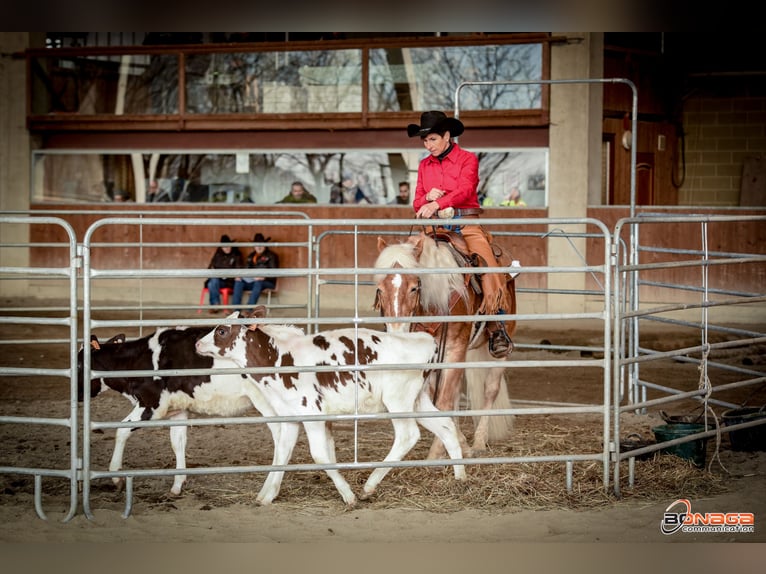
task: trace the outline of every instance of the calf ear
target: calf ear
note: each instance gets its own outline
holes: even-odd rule
[[[267,313],[266,307],[262,305],[257,305],[249,316],[248,318],[257,319],[266,317]],[[247,329],[253,331],[259,328],[260,324],[256,321],[249,325]]]
[[[233,319],[238,318],[239,318],[239,311],[234,311],[234,312],[230,314],[227,318]]]
[[[380,236],[378,236],[377,239],[377,246],[378,252],[381,252],[384,248],[388,246],[387,242]]]
[[[125,334],[121,333],[121,334],[116,335],[110,339],[105,343],[109,344],[121,344],[125,342],[126,338]]]

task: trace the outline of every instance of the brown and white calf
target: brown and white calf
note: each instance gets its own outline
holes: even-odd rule
[[[197,351],[206,356],[231,359],[242,368],[277,367],[277,373],[251,373],[251,380],[278,416],[291,416],[391,412],[431,413],[437,410],[429,398],[424,382],[424,366],[432,360],[436,346],[433,337],[426,333],[389,333],[362,328],[344,328],[309,334],[291,326],[255,323],[251,325],[221,324],[197,342]],[[454,422],[448,417],[392,418],[395,434],[394,443],[385,461],[399,461],[413,448],[421,435],[415,420],[443,440],[451,459],[461,459],[462,454]],[[334,442],[324,421],[302,421],[307,436],[312,457],[317,464],[335,463]],[[289,462],[299,433],[299,422],[283,424],[275,447],[274,464],[284,465]],[[278,495],[284,472],[274,471],[269,474],[257,498],[260,504],[268,504]],[[327,472],[349,508],[356,504],[356,496],[338,470],[328,469]],[[391,467],[383,467],[374,469],[363,488],[362,498],[369,497]],[[412,369],[351,370],[346,367],[382,365],[399,366],[412,364]],[[293,367],[335,366],[334,370],[296,372]],[[456,480],[462,480],[466,477],[464,465],[453,465]],[[265,307],[259,306],[254,309],[253,320],[265,316]],[[239,317],[236,311],[230,318]]]
[[[189,412],[202,415],[226,417],[243,415],[254,406],[263,416],[274,416],[273,412],[256,387],[246,382],[248,377],[240,374],[215,374],[211,375],[192,375],[139,377],[127,376],[90,378],[90,396],[94,398],[104,390],[111,389],[125,396],[135,407],[122,421],[173,420],[187,420]],[[210,331],[210,327],[179,327],[175,328],[160,328],[150,335],[126,342],[124,335],[118,335],[101,345],[95,337],[91,338],[91,371],[101,371],[236,368],[236,363],[222,357],[213,358],[200,356],[195,347],[197,340]],[[178,469],[186,469],[185,453],[187,441],[187,426],[170,426],[170,438]],[[112,472],[121,469],[126,442],[134,429],[123,427],[116,430],[115,445],[109,468]],[[82,402],[84,390],[84,350],[80,349],[78,357],[78,399]],[[177,474],[170,493],[179,495],[187,475]],[[277,442],[280,425],[276,423],[268,423],[273,437]],[[113,478],[115,484],[121,485],[122,478]]]

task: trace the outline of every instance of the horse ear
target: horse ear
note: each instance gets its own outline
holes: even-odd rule
[[[422,254],[425,235],[422,231],[418,236],[411,237],[407,240],[414,246],[414,255],[418,260]]]
[[[378,252],[380,252],[388,246],[387,242],[380,236],[378,236],[377,239],[377,244]]]

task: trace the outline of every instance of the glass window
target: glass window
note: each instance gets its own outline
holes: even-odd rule
[[[181,52],[141,54],[59,55],[55,49],[31,58],[31,114],[131,115],[218,114],[292,114],[363,113],[363,56],[369,53],[368,104],[370,113],[455,109],[455,90],[462,82],[529,81],[542,79],[543,43],[462,46],[397,47],[375,48],[365,52],[360,48],[253,52],[184,52],[185,82],[185,110],[181,110],[179,98]],[[541,110],[543,105],[540,84],[517,85],[468,85],[460,92],[460,109],[466,111]]]
[[[287,198],[293,181],[300,181],[318,203],[378,205],[394,202],[400,181],[409,181],[414,192],[419,161],[424,157],[424,151],[396,150],[284,151],[239,151],[201,153],[153,152],[134,153],[35,152],[33,156],[34,173],[32,195],[32,203],[61,202],[66,203],[132,201],[140,203],[163,202],[277,204]],[[538,149],[475,149],[480,161],[480,197],[486,206],[514,205],[507,203],[513,189],[518,188],[525,205],[544,207],[547,203],[548,150]]]
[[[455,89],[463,82],[474,82],[524,80],[542,80],[542,44],[499,45],[408,48],[383,48],[370,50],[369,99],[371,112],[385,112],[439,109],[455,109]],[[541,85],[524,85],[520,86],[497,85],[493,86],[469,86],[460,91],[460,110],[505,110],[538,109],[542,106]]]
[[[125,54],[104,56],[60,56],[40,57],[33,60],[31,90],[32,114],[40,115],[45,114],[121,115],[128,114],[178,114],[178,55],[172,54],[154,55]]]
[[[186,59],[187,111],[191,113],[236,113],[241,112],[275,114],[290,113],[362,112],[362,52],[357,49],[342,50],[191,54]]]

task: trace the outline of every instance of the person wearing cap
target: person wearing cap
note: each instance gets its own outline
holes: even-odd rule
[[[495,256],[490,244],[490,235],[479,225],[479,215],[482,211],[478,199],[478,159],[476,155],[460,147],[452,138],[464,133],[464,124],[456,118],[449,117],[441,111],[428,111],[421,114],[420,125],[410,123],[407,128],[408,137],[420,137],[429,155],[420,161],[413,205],[417,218],[428,219],[438,216],[438,212],[451,207],[456,219],[465,219],[466,223],[455,229],[463,236],[470,251],[479,255],[487,267],[498,267]],[[505,274],[497,273],[480,273],[484,296],[479,312],[487,315],[502,314],[512,307],[506,287]],[[487,324],[490,354],[496,358],[503,358],[511,352],[513,345],[501,321],[492,321]]]
[[[220,239],[221,244],[216,250],[208,266],[208,269],[238,269],[242,267],[242,256],[238,247],[230,245],[233,241],[228,235],[224,234]],[[209,293],[209,301],[211,306],[218,306],[221,302],[221,296],[220,289],[226,287],[233,288],[234,284],[234,277],[211,277],[206,280],[205,285]],[[213,314],[219,313],[221,309],[213,308],[209,312]]]
[[[276,278],[267,276],[265,270],[279,268],[279,256],[265,245],[272,237],[264,237],[263,233],[257,232],[253,239],[255,249],[246,256],[244,263],[246,269],[264,269],[264,276],[237,277],[234,282],[232,299],[234,307],[241,304],[244,291],[249,290],[250,294],[247,305],[252,306],[256,304],[263,289],[276,289]]]
[[[296,181],[291,184],[291,189],[289,193],[279,201],[277,203],[283,204],[286,203],[317,203],[317,198],[306,189],[303,183],[299,181]]]

